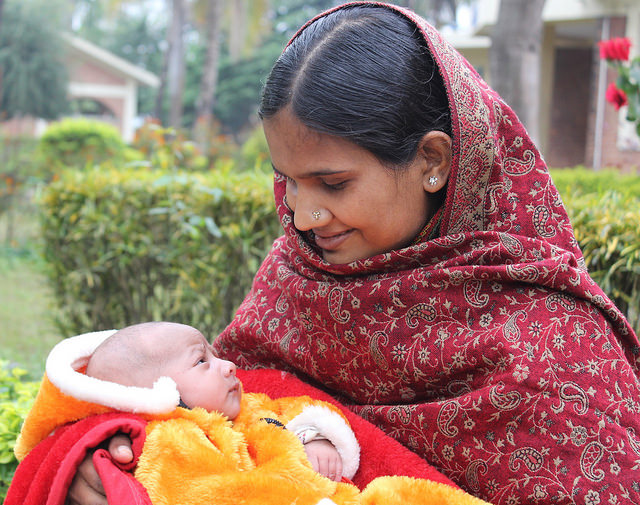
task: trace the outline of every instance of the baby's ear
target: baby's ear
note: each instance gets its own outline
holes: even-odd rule
[[[443,188],[446,184],[450,173],[452,154],[452,141],[450,136],[443,132],[435,130],[424,135],[419,144],[417,154],[418,160],[421,164],[423,169],[423,187],[426,192],[434,193]]]

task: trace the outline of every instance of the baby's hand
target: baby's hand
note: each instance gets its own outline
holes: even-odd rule
[[[327,440],[313,440],[304,445],[307,456],[315,471],[328,478],[335,481],[340,481],[342,478],[342,459],[334,445]]]

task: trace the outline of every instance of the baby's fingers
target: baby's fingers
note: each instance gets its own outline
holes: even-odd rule
[[[336,459],[335,470],[335,478],[332,480],[338,481],[338,482],[342,480],[343,474],[343,468],[342,459],[339,455]]]
[[[330,457],[325,457],[321,462],[321,466],[322,470],[319,472],[323,475],[332,480],[337,481],[341,480],[342,468],[340,458]]]

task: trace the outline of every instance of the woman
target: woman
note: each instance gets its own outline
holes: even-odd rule
[[[444,40],[420,19],[387,6],[341,8],[303,28],[281,57],[266,83],[261,113],[276,175],[275,195],[286,236],[277,241],[256,277],[253,288],[228,329],[214,342],[219,354],[245,367],[265,366],[290,370],[338,395],[343,402],[437,466],[462,487],[494,503],[571,503],[616,498],[624,503],[635,479],[627,472],[640,457],[639,388],[637,362],[637,339],[623,318],[588,275],[564,209],[543,161],[514,114]]]
[[[276,64],[265,86],[261,115],[276,175],[275,198],[285,235],[274,243],[234,321],[213,344],[220,356],[246,367],[284,368],[327,390],[437,467],[466,490],[493,503],[640,503],[638,468],[640,446],[638,340],[626,320],[588,275],[565,211],[542,158],[513,112],[436,31],[413,13],[383,4],[342,6],[311,21],[295,37]]]

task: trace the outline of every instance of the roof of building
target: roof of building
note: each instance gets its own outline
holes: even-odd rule
[[[86,40],[70,34],[65,34],[64,39],[68,44],[70,49],[90,58],[99,64],[124,77],[133,79],[141,84],[155,88],[159,87],[160,83],[159,77],[152,73],[119,57],[112,53]]]

